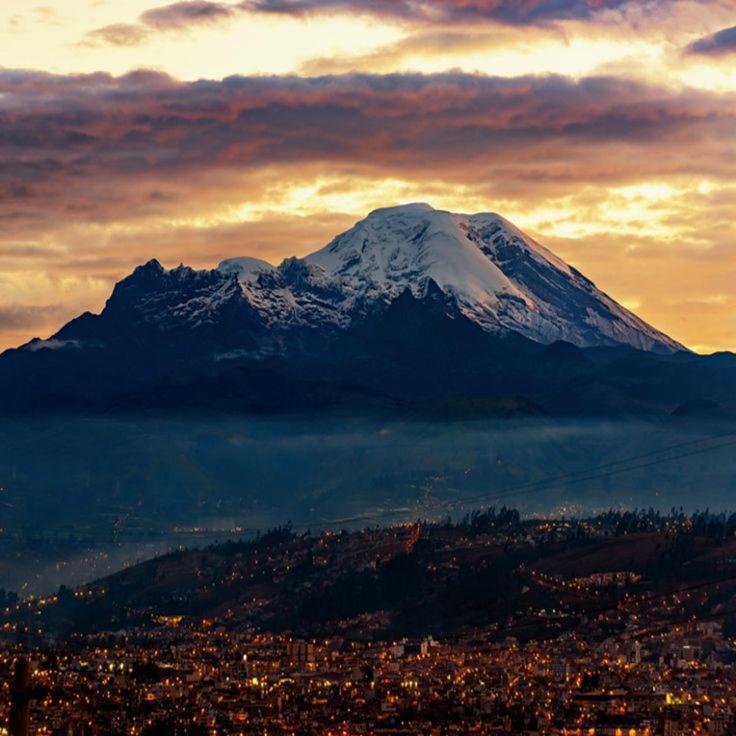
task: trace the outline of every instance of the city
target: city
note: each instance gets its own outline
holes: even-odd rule
[[[253,567],[268,559],[270,577],[282,577],[283,594],[262,590],[262,598],[216,600],[206,616],[177,613],[202,604],[198,591],[182,588],[182,580],[144,601],[139,590],[127,594],[140,602],[133,625],[109,627],[108,621],[84,619],[83,631],[59,635],[59,619],[47,614],[57,608],[102,610],[93,601],[107,597],[116,584],[111,579],[48,597],[15,602],[6,607],[0,677],[7,704],[0,713],[0,724],[15,722],[9,711],[27,708],[28,731],[1,732],[41,734],[475,734],[672,736],[733,733],[736,724],[736,540],[727,517],[661,517],[655,514],[610,514],[586,521],[525,521],[504,508],[470,516],[458,524],[407,524],[380,530],[303,535],[279,529],[250,544],[230,544],[226,579],[198,553],[203,587],[248,591],[261,585]],[[431,569],[434,590],[463,578],[464,571],[485,569],[500,550],[514,561],[517,586],[509,594],[517,608],[500,619],[483,621],[484,604],[470,617],[467,611],[446,611],[441,634],[426,633],[388,638],[385,632],[412,629],[411,623],[397,624],[405,597],[357,606],[351,612],[323,610],[310,635],[294,635],[287,611],[303,622],[306,610],[288,599],[317,600],[308,589],[321,586],[327,591],[359,570],[373,574],[412,557]],[[659,555],[640,554],[631,571],[615,565],[623,550],[662,547]],[[286,574],[309,554],[314,567],[303,588]],[[675,550],[685,550],[682,581],[670,578],[664,558],[675,559]],[[410,594],[430,603],[423,588],[414,586]],[[573,577],[567,564],[574,558],[581,574]],[[617,569],[602,570],[604,560]]]

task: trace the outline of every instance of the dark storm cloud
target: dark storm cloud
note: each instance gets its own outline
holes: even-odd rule
[[[410,178],[430,169],[436,178],[467,183],[501,176],[506,189],[625,179],[632,176],[698,172],[726,178],[733,175],[734,150],[729,135],[736,120],[734,96],[670,91],[612,78],[589,78],[578,82],[560,77],[497,78],[464,74],[319,77],[233,77],[220,81],[178,82],[160,73],[142,72],[118,78],[102,74],[68,77],[29,72],[0,72],[0,192],[0,220],[37,223],[55,218],[101,220],[180,209],[207,184],[227,187],[229,179],[275,168],[295,176],[301,165]]]
[[[736,26],[724,29],[712,35],[700,39],[687,46],[686,53],[693,55],[719,56],[734,53],[736,52]]]

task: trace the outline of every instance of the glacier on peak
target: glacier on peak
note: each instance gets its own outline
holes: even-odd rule
[[[218,268],[221,272],[237,274],[246,297],[269,325],[347,325],[373,303],[389,303],[407,290],[420,299],[432,281],[455,303],[459,311],[487,331],[497,333],[512,331],[538,342],[566,341],[581,347],[626,344],[638,349],[665,352],[684,350],[681,345],[649,325],[597,289],[591,281],[497,213],[461,214],[438,210],[423,202],[377,209],[324,247],[301,259],[289,258],[277,267],[259,259],[246,257],[224,260]]]
[[[241,283],[247,283],[256,281],[260,273],[270,273],[276,270],[276,267],[264,260],[255,257],[245,256],[243,257],[237,257],[224,260],[217,266],[217,270],[227,274],[233,273],[237,275],[238,279]]]

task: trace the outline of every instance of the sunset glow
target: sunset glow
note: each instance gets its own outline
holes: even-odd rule
[[[185,2],[166,5],[150,0],[50,0],[42,6],[7,0],[0,13],[0,345],[5,348],[51,332],[84,309],[100,310],[114,282],[154,255],[166,265],[214,266],[225,257],[251,254],[274,262],[315,250],[374,208],[416,200],[460,212],[499,212],[539,240],[653,325],[694,349],[706,352],[736,348],[736,71],[736,51],[721,32],[736,25],[734,0],[684,0],[531,2],[428,0],[424,2]]]

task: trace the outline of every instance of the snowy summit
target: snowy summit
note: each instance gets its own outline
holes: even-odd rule
[[[375,303],[389,303],[408,289],[418,298],[425,294],[430,282],[434,282],[464,315],[492,334],[513,331],[537,342],[548,343],[563,340],[581,347],[624,344],[643,350],[662,352],[683,350],[682,346],[650,326],[596,288],[593,283],[498,214],[488,213],[469,215],[437,210],[427,204],[419,203],[376,210],[321,249],[302,259],[287,259],[277,268],[255,258],[234,258],[219,264],[220,271],[238,274],[245,296],[269,325],[346,325]]]

